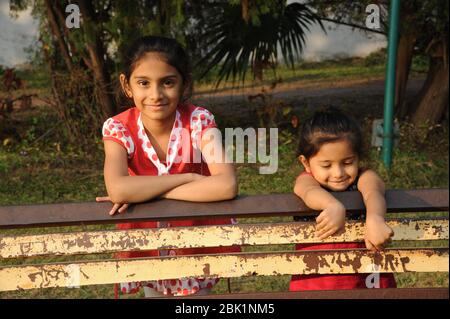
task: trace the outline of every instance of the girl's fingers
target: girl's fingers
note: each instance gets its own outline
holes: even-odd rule
[[[320,237],[319,238],[323,236],[323,234],[324,234],[332,230],[333,230],[333,228],[329,226],[325,227],[319,230],[316,230],[316,237]]]
[[[376,251],[375,247],[371,244],[371,242],[366,239],[365,240],[365,244],[367,249],[372,251]]]
[[[127,209],[129,206],[129,204],[123,204],[119,209],[119,211],[118,209],[119,213],[124,213]]]
[[[322,229],[328,225],[328,220],[322,220],[322,221],[316,224],[316,231],[318,231]]]
[[[323,213],[323,210],[318,216],[316,219],[317,224],[318,223],[322,222],[325,216]]]
[[[109,196],[105,196],[103,197],[96,197],[96,200],[97,202],[110,201],[110,200]]]
[[[335,229],[333,228],[320,235],[319,239],[323,240],[324,239],[328,237],[333,235],[335,233]]]
[[[119,209],[121,204],[114,204],[110,212],[109,211],[109,215],[114,215],[117,210]]]

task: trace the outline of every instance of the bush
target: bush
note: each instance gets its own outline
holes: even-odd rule
[[[386,63],[387,52],[387,48],[383,48],[370,54],[364,59],[364,66],[371,66],[382,65]]]

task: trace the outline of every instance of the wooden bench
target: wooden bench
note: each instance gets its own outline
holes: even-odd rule
[[[448,272],[449,266],[448,247],[448,189],[423,189],[419,190],[388,190],[386,194],[388,211],[397,217],[389,220],[389,225],[394,229],[396,245],[377,253],[362,249],[334,251],[296,251],[291,248],[281,251],[245,251],[245,246],[260,245],[277,245],[318,242],[314,235],[314,223],[300,222],[274,222],[240,223],[236,225],[122,230],[84,231],[18,235],[0,234],[0,291],[8,291],[57,287],[69,287],[196,276],[216,276],[224,278],[302,274],[373,273],[376,266],[379,272]],[[107,214],[110,203],[80,203],[10,206],[0,206],[0,229],[12,229],[76,225],[107,224],[132,221],[165,220],[220,217],[253,218],[318,214],[306,207],[300,199],[292,194],[242,196],[234,200],[214,203],[194,203],[171,200],[159,200],[130,207],[128,213],[112,217]],[[237,293],[221,295],[210,295],[209,298],[439,298],[448,298],[448,287],[432,288],[365,289],[348,291],[270,292]],[[124,260],[72,260],[73,256],[137,250],[224,246],[243,245],[243,253],[185,256],[170,256]],[[346,223],[346,233],[338,237],[332,237],[324,241],[354,242],[363,240],[364,223],[353,221]],[[349,213],[363,210],[363,203],[359,192],[334,193],[345,205]],[[66,262],[12,265],[5,265],[8,259],[25,260],[34,256],[67,256]],[[447,241],[446,247],[402,247],[399,243],[410,241],[440,243]],[[440,212],[441,217],[407,218],[402,214],[415,212]]]

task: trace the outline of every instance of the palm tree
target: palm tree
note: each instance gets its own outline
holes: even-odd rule
[[[240,5],[234,1],[212,1],[208,10],[204,14],[208,16],[201,20],[206,23],[203,34],[198,35],[203,43],[204,51],[196,66],[201,69],[200,78],[205,75],[218,65],[220,65],[217,78],[216,87],[224,80],[240,78],[243,82],[250,65],[254,78],[262,80],[262,70],[269,67],[275,70],[280,51],[285,62],[293,68],[296,58],[300,56],[305,45],[306,33],[313,24],[318,23],[324,32],[326,32],[319,18],[305,5],[298,3],[286,5],[286,1],[274,0],[260,0],[252,1],[252,7],[247,0],[242,0]]]

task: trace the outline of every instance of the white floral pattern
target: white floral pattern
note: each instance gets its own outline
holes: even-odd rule
[[[215,124],[214,116],[207,110],[201,107],[197,107],[192,113],[190,122],[191,132],[191,136],[192,144],[194,149],[198,149],[201,142],[201,134],[204,128],[208,127],[212,124],[216,125]]]
[[[175,159],[182,144],[181,140],[182,123],[179,113],[177,109],[174,123],[169,140],[169,144],[167,149],[166,160],[165,165],[161,163],[146,133],[142,122],[141,115],[139,115],[137,122],[139,142],[146,155],[153,164],[154,164],[158,171],[158,175],[162,175],[169,174],[169,171],[175,161]]]
[[[129,133],[127,128],[119,121],[112,118],[110,118],[105,121],[102,129],[102,133],[105,138],[113,138],[117,140],[126,148],[127,152],[128,158],[131,158],[134,152],[135,146],[133,141]]]

